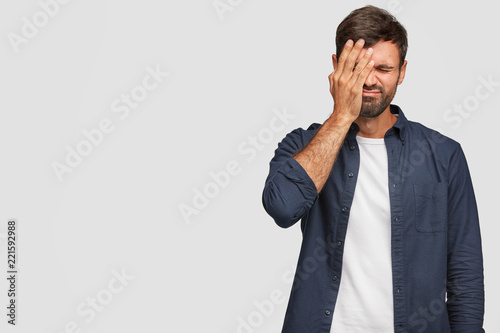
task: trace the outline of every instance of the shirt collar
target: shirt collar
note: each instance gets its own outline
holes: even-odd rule
[[[399,138],[402,144],[405,144],[406,129],[408,125],[408,121],[400,107],[394,104],[390,104],[390,112],[395,115],[396,115],[398,119],[396,121],[392,128],[387,131],[386,136],[394,132]],[[353,123],[351,126],[349,133],[347,137],[350,145],[356,141],[355,137],[359,131],[359,127],[357,124]]]
[[[398,117],[398,118],[392,128],[394,128],[396,133],[403,144],[405,143],[406,131],[408,125],[408,121],[400,107],[396,105],[392,104],[390,106],[390,112]],[[390,128],[388,132],[391,130]]]

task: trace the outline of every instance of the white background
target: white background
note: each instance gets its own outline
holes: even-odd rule
[[[5,235],[8,218],[19,220],[18,326],[6,325],[7,279],[0,282],[1,332],[213,332],[221,333],[280,332],[301,241],[299,224],[285,230],[278,227],[262,208],[261,195],[269,163],[278,142],[293,129],[326,120],[333,106],[328,83],[337,24],[352,10],[367,4],[363,1],[250,1],[222,0],[232,8],[219,16],[212,1],[75,0],[59,5],[59,11],[15,49],[8,36],[21,35],[25,16],[30,22],[43,9],[37,0],[19,0],[0,3],[1,51],[0,146],[0,232]],[[390,10],[409,30],[408,74],[394,101],[409,118],[439,130],[461,143],[468,160],[480,213],[485,263],[486,305],[485,330],[492,332],[500,328],[498,299],[500,272],[495,263],[500,249],[498,219],[498,106],[500,101],[499,26],[497,3],[485,0],[463,2],[390,0],[370,3]],[[74,149],[86,138],[81,132],[94,130],[103,118],[111,119],[114,127],[70,173],[65,173],[59,181],[53,168],[55,162],[64,164],[68,146]],[[114,101],[140,86],[150,67],[170,74],[124,119],[110,107]],[[230,161],[236,161],[239,173],[230,177],[230,182],[187,219],[179,212],[183,204],[192,206],[196,190],[202,191],[212,180],[210,173],[223,170]],[[271,137],[265,136],[276,111],[295,115]],[[480,76],[498,83],[485,99],[474,97],[481,84]],[[0,236],[1,270],[6,271],[6,239]],[[250,138],[260,135],[266,140],[250,155]],[[106,304],[92,315],[88,301],[94,298]],[[123,285],[114,279],[114,272],[123,272],[130,277]],[[466,103],[470,111],[456,113],[453,106]],[[263,311],[255,304],[268,304],[272,298],[277,303]],[[87,309],[87,315],[78,314],[77,309]]]

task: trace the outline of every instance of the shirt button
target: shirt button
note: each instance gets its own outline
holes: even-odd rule
[[[351,179],[354,175],[351,171],[348,175]]]
[[[331,311],[330,313],[330,310],[326,310],[325,313],[325,315],[330,315]]]
[[[332,277],[333,282],[334,281],[337,281],[338,277],[336,275]]]
[[[399,217],[395,217],[394,220],[394,221],[399,222],[400,218]]]
[[[346,212],[348,209],[348,207],[344,206],[342,209],[343,212]]]
[[[350,146],[350,150],[354,150],[356,147],[357,146]]]
[[[392,187],[395,188],[396,186],[395,182],[394,184],[393,182]]]
[[[338,240],[337,245],[339,248],[342,244],[342,242],[340,241],[339,242]]]

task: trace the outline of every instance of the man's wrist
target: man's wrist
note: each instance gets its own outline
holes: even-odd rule
[[[352,124],[356,119],[357,117],[351,116],[353,115],[348,112],[343,112],[335,108],[334,108],[333,112],[330,117],[327,121],[332,125],[336,125],[338,127],[342,129],[349,129]]]

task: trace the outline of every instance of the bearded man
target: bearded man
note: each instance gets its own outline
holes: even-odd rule
[[[280,143],[271,162],[262,197],[264,208],[280,227],[287,228],[301,220],[302,244],[283,327],[282,333],[342,333],[357,332],[381,333],[396,332],[483,333],[484,291],[482,250],[477,208],[472,183],[464,153],[457,142],[431,129],[407,119],[401,108],[391,103],[406,74],[407,31],[388,11],[370,5],[351,12],[337,28],[336,53],[332,57],[334,71],[329,75],[330,89],[334,102],[333,112],[322,125],[315,123],[306,130],[299,128],[288,134]]]

